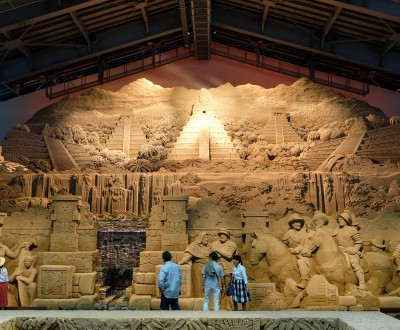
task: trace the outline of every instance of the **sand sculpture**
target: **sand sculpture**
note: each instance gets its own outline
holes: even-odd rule
[[[96,231],[107,232],[102,223],[127,224],[146,229],[146,245],[139,258],[134,254],[133,282],[121,303],[127,308],[158,309],[159,295],[155,282],[163,250],[170,250],[184,275],[180,305],[186,309],[200,309],[202,305],[199,272],[209,252],[215,250],[228,274],[233,253],[242,255],[250,280],[251,310],[280,310],[288,308],[355,310],[366,310],[400,306],[398,210],[400,201],[400,126],[397,117],[389,118],[378,109],[302,78],[290,86],[281,85],[269,90],[250,85],[234,87],[228,84],[212,89],[161,88],[142,78],[115,93],[96,89],[78,97],[70,96],[36,114],[27,122],[9,131],[3,143],[0,172],[0,220],[3,240],[9,248],[6,264],[13,274],[14,290],[11,294],[15,305],[54,308],[107,308],[109,287],[105,282],[96,244]],[[222,301],[222,309],[231,309],[230,297]],[[115,254],[111,252],[100,251],[103,259]],[[29,248],[16,246],[27,240]]]

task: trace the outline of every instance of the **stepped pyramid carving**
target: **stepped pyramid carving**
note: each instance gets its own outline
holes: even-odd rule
[[[146,137],[137,122],[133,120],[132,116],[121,116],[121,117],[108,140],[106,143],[107,148],[110,150],[121,150],[125,153],[127,158],[133,158],[137,157],[138,151],[140,146],[147,143]]]
[[[197,159],[205,160],[228,159],[239,158],[233,144],[224,127],[217,115],[216,110],[216,103],[213,99],[212,95],[205,89],[201,89],[198,97],[192,107],[192,114],[188,122],[184,127],[179,137],[178,137],[168,158],[174,160]]]
[[[293,128],[290,124],[288,120],[288,116],[284,108],[278,108],[276,109],[272,109],[271,113],[271,117],[270,121],[266,124],[265,129],[265,133],[267,140],[279,144],[279,143],[294,142],[303,142],[300,136],[295,132]]]

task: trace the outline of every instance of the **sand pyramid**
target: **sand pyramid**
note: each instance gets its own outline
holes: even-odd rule
[[[216,111],[219,106],[207,89],[201,89],[197,98],[192,107],[192,111],[191,116],[188,122],[184,127],[179,137],[178,137],[168,158],[174,160],[197,159],[207,160],[226,159],[239,158],[233,144],[218,116]]]

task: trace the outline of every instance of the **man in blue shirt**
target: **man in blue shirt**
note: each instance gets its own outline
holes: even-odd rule
[[[211,293],[213,295],[214,311],[219,311],[219,297],[222,287],[224,287],[224,273],[223,268],[217,263],[218,255],[215,251],[209,254],[210,262],[206,263],[202,270],[203,282],[204,300],[203,311],[208,311],[210,296]],[[219,279],[221,279],[221,287],[220,286]]]
[[[172,310],[180,310],[178,302],[182,280],[181,272],[179,266],[171,260],[172,256],[169,251],[165,251],[162,253],[162,257],[164,264],[160,269],[158,277],[158,287],[161,293],[161,297],[160,310],[169,310],[169,306],[171,306]]]

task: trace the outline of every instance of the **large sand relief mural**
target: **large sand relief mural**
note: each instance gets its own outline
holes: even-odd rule
[[[189,90],[182,87],[163,88],[141,78],[116,92],[94,89],[80,96],[69,96],[35,114],[29,121],[10,130],[3,143],[0,167],[0,215],[2,247],[12,284],[9,291],[9,306],[33,307],[53,309],[159,309],[160,295],[156,281],[164,250],[171,251],[175,262],[180,265],[183,277],[180,300],[181,308],[189,310],[201,310],[203,303],[200,272],[210,252],[216,251],[226,275],[230,273],[234,254],[241,255],[250,280],[251,310],[281,310],[294,308],[313,310],[372,310],[400,307],[400,235],[398,229],[400,218],[400,117],[389,118],[380,110],[302,78],[290,86],[280,85],[272,89],[251,85],[233,86],[228,84],[209,89]],[[233,310],[231,298],[224,295],[220,309]]]

